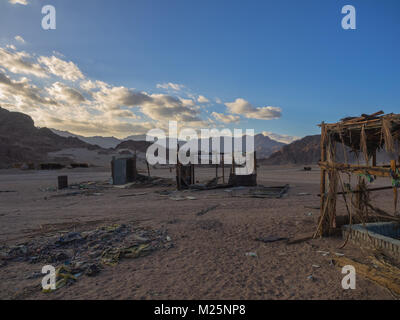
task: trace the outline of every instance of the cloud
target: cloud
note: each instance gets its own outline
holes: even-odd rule
[[[162,93],[157,93],[141,91],[123,86],[115,86],[100,80],[86,78],[78,66],[73,61],[66,61],[61,53],[55,53],[51,56],[39,56],[20,51],[8,46],[8,50],[0,47],[0,104],[12,110],[27,113],[33,118],[37,126],[46,126],[61,130],[66,130],[85,135],[113,135],[121,138],[133,134],[145,134],[150,129],[155,128],[168,129],[168,120],[177,120],[179,128],[186,127],[197,129],[229,123],[239,122],[241,113],[246,117],[262,118],[267,119],[280,116],[280,108],[271,107],[255,108],[243,99],[239,99],[226,105],[230,114],[213,112],[209,117],[210,113],[198,105],[202,103],[211,103],[205,96],[185,92],[183,85],[173,83],[159,84],[158,88],[172,90],[174,92]],[[22,78],[17,77],[22,74]]]
[[[44,68],[37,63],[32,62],[28,60],[32,57],[27,53],[22,51],[20,52],[11,52],[0,47],[0,65],[13,73],[18,74],[28,74],[36,76],[36,77],[45,78],[49,77]]]
[[[197,99],[198,102],[201,103],[209,103],[209,100],[205,97],[203,95],[199,95],[199,97]]]
[[[79,68],[72,62],[68,62],[54,56],[48,57],[42,56],[38,58],[38,62],[46,66],[48,72],[61,78],[65,80],[75,81],[80,79],[84,79],[83,75]]]
[[[177,91],[179,91],[184,88],[184,85],[172,83],[170,81],[169,83],[157,84],[156,87],[160,89],[164,89],[166,90],[171,89]]]
[[[257,108],[253,106],[247,101],[241,98],[237,98],[234,102],[226,103],[225,104],[227,107],[229,112],[233,114],[239,114],[244,116],[250,119],[256,119],[267,120],[276,119],[281,117],[281,108],[269,106],[265,107],[259,107]]]
[[[237,123],[240,121],[240,117],[239,116],[231,115],[226,115],[221,113],[213,112],[211,115],[217,120],[224,123]]]
[[[16,47],[15,46],[11,44],[12,45],[6,45],[6,48],[14,50],[16,50]]]
[[[301,137],[285,135],[283,134],[279,134],[266,131],[265,131],[261,133],[265,136],[267,136],[272,139],[276,141],[288,144],[300,139],[301,139]]]
[[[17,37],[16,35],[14,39],[19,42],[21,43],[25,43],[25,41],[21,36],[17,35]]]
[[[69,103],[82,103],[86,101],[86,100],[82,94],[76,89],[59,82],[55,82],[50,88],[47,88],[47,91],[52,98],[57,101],[63,101]]]
[[[26,0],[9,0],[9,3],[14,4],[28,5],[28,1]]]
[[[44,97],[41,90],[36,86],[31,84],[27,78],[23,78],[19,81],[13,80],[5,74],[0,72],[0,86],[2,93],[3,99],[20,105],[28,105],[30,104],[34,106],[41,105],[46,105],[50,104],[57,105],[57,102],[48,97]]]

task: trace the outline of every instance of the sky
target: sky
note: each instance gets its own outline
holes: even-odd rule
[[[0,105],[10,110],[23,112],[32,116],[36,125],[69,131],[87,136],[96,135],[123,137],[143,133],[154,127],[166,129],[168,120],[176,120],[181,127],[202,128],[231,128],[253,129],[258,133],[264,132],[282,141],[290,141],[295,138],[318,133],[320,121],[335,122],[344,117],[383,110],[387,113],[400,111],[400,0],[302,0],[257,1],[219,0],[118,0],[114,1],[98,0],[0,0]],[[56,10],[56,30],[42,29],[42,6],[52,4]],[[341,23],[344,16],[341,12],[344,5],[353,5],[356,11],[356,30],[344,30]]]

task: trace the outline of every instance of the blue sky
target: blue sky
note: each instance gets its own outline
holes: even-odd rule
[[[165,94],[187,98],[202,95],[210,101],[198,106],[199,117],[216,119],[210,115],[214,112],[241,118],[238,123],[222,123],[229,128],[254,128],[256,132],[266,131],[295,136],[302,136],[318,133],[317,124],[322,121],[333,122],[345,116],[372,113],[381,109],[387,112],[400,112],[400,2],[396,0],[364,0],[360,1],[312,0],[249,1],[167,0],[153,1],[57,0],[47,1],[29,0],[27,5],[15,4],[0,0],[0,48],[14,43],[17,52],[21,50],[37,56],[50,56],[57,52],[60,59],[71,61],[79,68],[86,79],[104,81],[111,86],[128,88],[152,94]],[[282,109],[280,118],[270,120],[247,118],[245,113],[233,113],[224,103],[232,103],[241,98],[255,108],[270,106]],[[50,3],[55,6],[57,13],[57,30],[44,31],[41,27],[41,7]],[[356,7],[357,30],[343,30],[341,26],[341,9],[346,3]],[[157,88],[157,84],[178,83],[184,86],[179,92]],[[58,79],[32,79],[44,87],[49,86]],[[32,111],[39,121],[53,126],[57,123],[45,122],[45,117]],[[5,70],[10,78],[17,81],[19,75]],[[25,41],[24,45],[13,38],[19,34]],[[148,121],[148,115],[134,121]],[[78,88],[78,83],[69,83],[69,87]],[[121,110],[131,108],[120,106]],[[69,124],[64,122],[63,130]]]

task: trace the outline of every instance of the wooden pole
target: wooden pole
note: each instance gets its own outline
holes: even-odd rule
[[[150,177],[150,169],[149,164],[146,158],[147,172],[148,170],[148,177]]]
[[[223,184],[225,184],[225,175],[224,160],[224,154],[222,154],[222,174]]]
[[[376,150],[375,150],[372,157],[372,166],[375,167],[377,166],[377,157]]]
[[[254,151],[254,173],[257,174],[257,164],[256,151]]]
[[[394,202],[394,209],[396,213],[397,210],[397,203],[398,197],[397,188],[395,187],[393,188]],[[396,162],[395,160],[391,160],[390,163],[392,172],[396,173]]]
[[[320,192],[321,196],[320,203],[320,219],[324,219],[324,210],[326,210],[325,206],[326,190],[326,170],[323,168],[321,168],[320,179]],[[321,156],[321,162],[324,162],[326,159],[326,154],[325,133],[325,124],[326,123],[322,122],[321,127],[321,138],[320,142]],[[324,231],[323,229],[324,227],[323,223],[321,223],[321,230],[320,235],[322,235]]]

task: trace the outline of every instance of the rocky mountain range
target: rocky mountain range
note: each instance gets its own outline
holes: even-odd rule
[[[7,168],[18,162],[24,162],[35,163],[48,160],[47,153],[68,148],[76,148],[99,149],[99,147],[84,142],[75,137],[62,137],[54,133],[49,128],[39,128],[35,127],[34,122],[31,117],[25,114],[17,112],[12,112],[0,107],[0,168]]]

